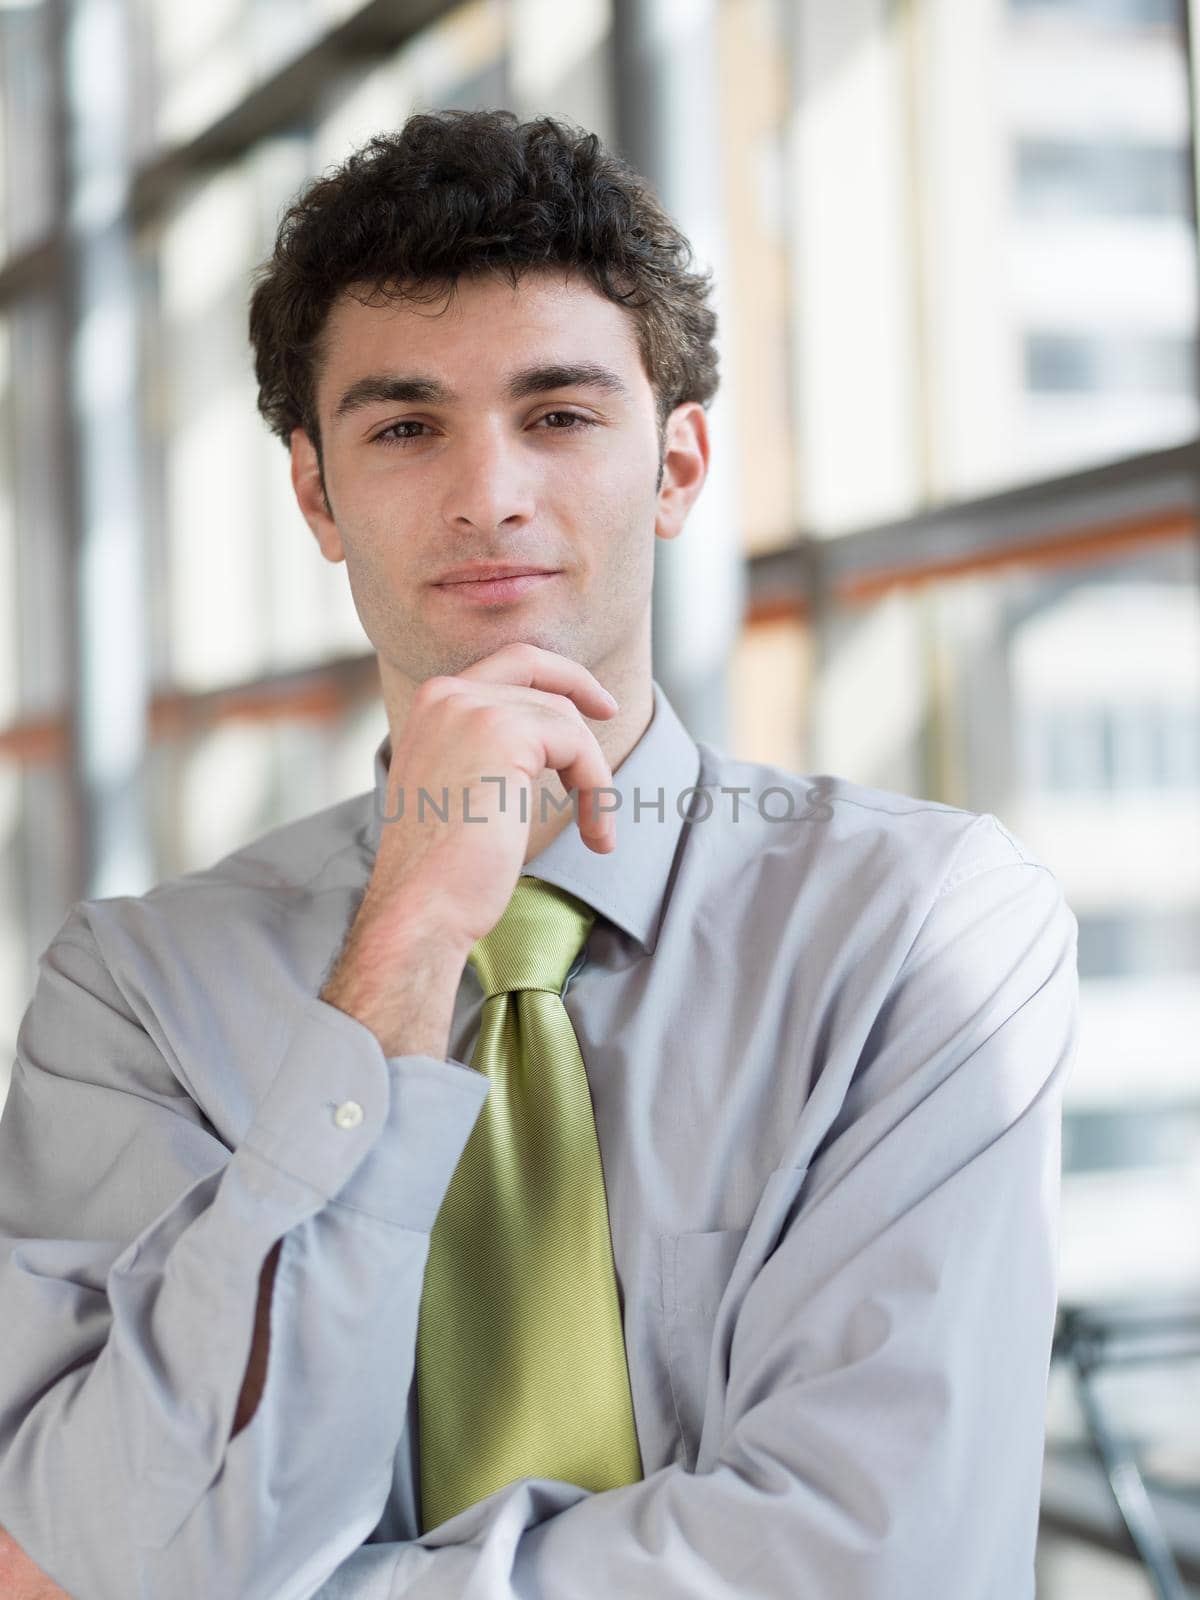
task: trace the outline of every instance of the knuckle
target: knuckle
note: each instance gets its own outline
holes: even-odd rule
[[[566,722],[574,728],[579,727],[583,721],[582,715],[576,705],[569,697],[558,694],[550,694],[540,705],[541,714],[558,722]]]
[[[482,701],[470,705],[466,711],[466,715],[474,728],[486,734],[497,734],[507,727],[509,714],[507,706],[491,701]]]
[[[428,704],[439,699],[444,695],[448,681],[445,675],[436,674],[427,678],[420,683],[413,698],[413,703]]]
[[[510,642],[505,652],[514,655],[518,660],[533,663],[541,659],[543,652],[540,648],[525,640],[518,640]]]

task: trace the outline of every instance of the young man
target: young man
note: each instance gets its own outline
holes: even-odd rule
[[[1076,923],[1053,876],[993,816],[742,761],[692,740],[650,673],[653,539],[678,536],[706,473],[715,322],[681,236],[637,177],[580,131],[500,113],[420,114],[310,187],[284,219],[250,316],[264,416],[290,449],[295,496],[324,555],[346,571],[379,665],[388,723],[369,792],[275,830],[216,864],[134,896],[75,903],[43,957],[0,1130],[0,1511],[13,1572],[84,1600],[343,1597],[853,1600],[1030,1600],[1055,1287],[1061,1095],[1077,1037]]]

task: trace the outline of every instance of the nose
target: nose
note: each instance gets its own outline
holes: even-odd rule
[[[461,528],[469,526],[484,533],[520,527],[533,517],[535,506],[533,464],[506,426],[498,421],[463,435],[456,459],[451,460],[442,511],[447,522]]]

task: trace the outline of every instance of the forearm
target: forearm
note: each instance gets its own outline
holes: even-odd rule
[[[319,994],[321,1000],[355,1019],[372,1032],[387,1057],[421,1053],[439,1059],[447,1055],[455,999],[469,950],[440,929],[430,916],[420,920],[410,911],[402,919],[361,916],[350,930],[343,947]]]
[[[8,1600],[73,1600],[70,1596],[39,1568],[5,1529],[0,1528],[0,1593]]]
[[[352,929],[318,996],[323,1003],[346,1014],[372,1031],[388,1058],[420,1055],[442,1060],[447,1056],[454,1001],[465,957],[460,949],[415,926],[408,940],[392,944],[386,961],[358,926]],[[231,1430],[235,1438],[252,1420],[265,1385],[270,1343],[271,1306],[282,1241],[275,1243],[261,1271],[251,1351]]]

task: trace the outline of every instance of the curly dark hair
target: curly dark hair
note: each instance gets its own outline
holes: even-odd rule
[[[706,304],[712,273],[688,271],[692,248],[642,177],[591,133],[546,116],[522,123],[511,110],[453,110],[415,113],[398,132],[376,135],[335,170],[307,184],[280,219],[273,254],[256,269],[249,309],[249,337],[254,350],[259,412],[286,446],[295,427],[302,426],[314,444],[325,489],[320,433],[315,401],[322,335],[333,303],[344,293],[424,301],[453,290],[460,274],[505,270],[514,286],[522,270],[558,266],[576,269],[609,299],[628,308],[635,320],[639,351],[655,397],[661,455],[666,417],[686,400],[708,406],[717,389],[716,313]]]

